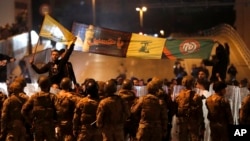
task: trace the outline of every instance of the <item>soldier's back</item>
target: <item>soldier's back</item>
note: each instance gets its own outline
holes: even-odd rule
[[[89,124],[93,123],[96,119],[96,112],[98,107],[99,101],[99,100],[92,99],[87,96],[87,97],[82,98],[79,102],[78,104],[78,108],[80,108],[81,114],[81,119],[83,124]]]
[[[135,92],[131,90],[121,89],[118,94],[125,102],[126,100],[126,104],[127,102],[129,109],[131,107],[134,102],[136,98]]]
[[[125,112],[125,108],[126,106],[124,102],[119,96],[115,95],[104,98],[104,99],[101,100],[99,105],[105,114],[104,121],[102,121],[106,124],[111,125],[123,124],[125,120],[124,114],[126,114]]]
[[[56,116],[55,114],[56,114],[55,104],[56,100],[56,95],[48,92],[38,92],[31,96],[31,98],[30,98],[33,103],[32,111],[33,117],[36,117],[36,120],[40,120],[44,121],[48,120],[49,121],[54,120]]]
[[[161,105],[162,100],[161,100],[156,96],[151,94],[147,94],[147,95],[140,97],[133,106],[132,105],[131,111],[133,115],[137,115],[140,116],[140,124],[142,124],[145,126],[147,126],[153,124],[157,126],[159,126],[160,125],[156,123],[159,123],[161,119],[161,113],[163,109],[166,109],[166,107],[163,108],[164,105]]]
[[[59,92],[56,96],[57,96],[56,105],[56,106],[58,117],[61,120],[72,120],[74,112],[74,111],[76,104],[75,96],[73,95],[69,92],[61,92],[63,91]]]
[[[9,114],[10,118],[9,116],[10,119],[8,120],[18,119],[22,119],[22,116],[21,111],[23,104],[29,99],[26,97],[21,95],[17,95],[13,94],[9,96],[6,100],[4,106],[8,106],[8,110],[10,110],[11,110],[11,112],[9,111],[10,115]]]
[[[219,122],[217,121],[226,122],[228,121],[224,119],[227,119],[226,114],[221,114],[226,112],[228,111],[226,111],[228,107],[225,107],[229,105],[229,101],[223,97],[216,94],[214,94],[209,97],[208,97],[206,101],[206,105],[208,109],[208,118],[210,121]]]
[[[239,117],[240,124],[243,124],[250,125],[250,95],[248,94],[243,100],[241,106]]]
[[[7,99],[7,95],[1,92],[0,93],[0,113],[2,111],[2,107],[5,100]],[[1,114],[0,116],[1,118]]]

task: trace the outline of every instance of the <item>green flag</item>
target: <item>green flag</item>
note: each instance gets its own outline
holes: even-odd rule
[[[205,39],[169,39],[168,41],[167,39],[165,46],[163,50],[163,54],[169,59],[207,59],[210,57],[212,49],[214,45],[214,41],[213,40]]]

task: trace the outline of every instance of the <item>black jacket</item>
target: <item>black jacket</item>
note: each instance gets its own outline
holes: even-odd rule
[[[69,58],[72,53],[74,49],[74,44],[71,44],[70,48],[67,51],[64,57],[59,60],[55,61],[56,62],[51,62],[51,61],[44,65],[43,67],[39,68],[35,65],[33,63],[31,66],[35,72],[39,73],[37,74],[47,73],[47,72],[49,73],[49,77],[51,81],[52,84],[57,84],[59,85],[63,77],[65,77],[64,74],[65,74],[64,70],[65,72],[66,63],[68,62]]]

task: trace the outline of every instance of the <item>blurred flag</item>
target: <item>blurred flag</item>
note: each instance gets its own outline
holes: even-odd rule
[[[171,59],[196,59],[194,58],[201,59],[207,59],[210,57],[212,49],[214,45],[214,41],[213,40],[205,39],[169,39],[168,41],[167,39],[166,45],[163,50],[163,53],[166,58]]]
[[[163,48],[165,44],[166,40],[165,38],[158,38],[150,36],[147,36],[136,34],[133,33],[129,44],[126,56],[129,57],[135,57],[147,59],[161,59]]]
[[[69,45],[70,42],[75,40],[77,38],[63,26],[55,20],[50,16],[47,13],[44,18],[44,20],[41,28],[40,33],[39,35],[43,37],[47,38],[56,42],[61,42],[61,43]]]

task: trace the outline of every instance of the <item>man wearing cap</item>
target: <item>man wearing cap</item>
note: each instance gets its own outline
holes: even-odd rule
[[[217,81],[219,82],[215,82],[213,86],[213,90],[216,92],[206,99],[206,105],[208,109],[208,118],[210,122],[211,136],[211,140],[214,141],[228,141],[229,139],[228,129],[230,124],[233,124],[233,118],[229,102],[224,96],[226,93],[226,89],[227,85],[223,82],[221,81]]]

